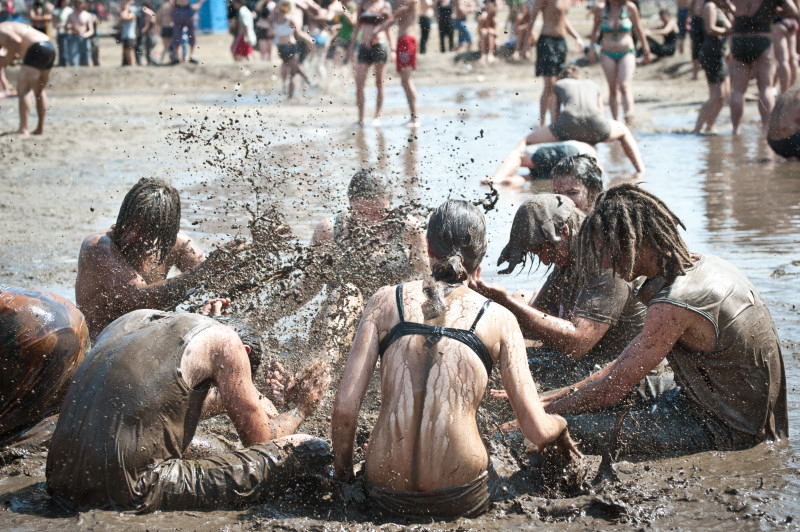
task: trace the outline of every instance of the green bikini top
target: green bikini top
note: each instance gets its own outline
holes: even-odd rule
[[[602,32],[606,32],[616,34],[631,32],[633,27],[632,20],[628,17],[625,4],[620,8],[619,27],[615,28],[610,27],[608,21],[608,3],[606,3],[600,28]]]

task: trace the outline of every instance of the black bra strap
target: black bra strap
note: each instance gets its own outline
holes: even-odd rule
[[[492,301],[491,299],[487,299],[482,306],[473,323],[469,330],[469,331],[474,333],[476,327],[479,321],[482,317],[489,305]]]
[[[396,302],[399,315],[400,319],[400,322],[404,322],[404,316],[403,293],[403,284],[399,284],[396,288]]]

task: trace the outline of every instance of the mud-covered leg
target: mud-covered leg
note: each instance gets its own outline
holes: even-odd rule
[[[212,509],[240,507],[257,504],[268,497],[278,496],[305,480],[326,475],[327,466],[333,462],[329,445],[323,440],[305,435],[292,435],[222,455],[198,460],[173,459],[159,463],[141,475],[135,487],[134,502],[137,510],[142,513],[160,510]]]

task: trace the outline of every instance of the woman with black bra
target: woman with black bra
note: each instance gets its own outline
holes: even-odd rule
[[[725,58],[727,36],[731,30],[731,23],[728,16],[724,10],[731,8],[726,0],[706,0],[703,12],[704,28],[704,42],[700,50],[699,59],[707,78],[709,89],[709,99],[700,109],[694,132],[699,134],[704,126],[707,133],[711,131],[716,120],[730,93],[730,82],[728,78],[728,70]]]
[[[476,413],[487,387],[493,364],[497,365],[524,435],[541,449],[555,442],[566,456],[579,454],[567,431],[564,418],[545,414],[526,362],[524,341],[516,320],[510,312],[466,287],[469,280],[477,278],[487,244],[484,218],[478,208],[464,201],[449,200],[432,212],[427,231],[428,250],[433,278],[380,289],[372,298],[363,315],[343,376],[332,414],[332,432],[336,476],[345,480],[353,475],[353,450],[360,406],[379,359],[381,363],[381,408],[366,450],[365,483],[369,495],[382,511],[414,517],[454,518],[460,516],[474,517],[489,508],[494,472],[477,424]]]
[[[774,106],[775,95],[771,88],[776,68],[770,54],[772,23],[779,10],[782,17],[798,18],[798,12],[793,3],[779,0],[734,0],[735,14],[733,23],[731,51],[732,59],[730,64],[732,93],[730,99],[731,117],[734,135],[739,135],[744,106],[744,97],[750,77],[755,74],[759,91],[759,109],[761,116],[762,130],[766,133],[770,115]]]

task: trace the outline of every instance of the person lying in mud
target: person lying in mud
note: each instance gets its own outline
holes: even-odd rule
[[[520,185],[526,181],[525,177],[517,174],[520,168],[524,167],[530,170],[528,179],[550,179],[552,168],[561,160],[572,155],[587,154],[597,159],[597,153],[594,147],[586,143],[575,141],[563,141],[537,145],[533,150],[529,149],[523,144],[519,145],[503,159],[508,162],[503,168],[504,176],[497,173],[492,177],[482,179],[482,184],[490,183],[508,185]]]
[[[337,356],[340,348],[351,344],[357,323],[365,302],[382,286],[410,280],[428,272],[425,238],[417,220],[411,216],[389,213],[392,197],[389,182],[385,175],[371,169],[362,169],[354,174],[348,187],[349,211],[324,220],[316,227],[311,244],[331,251],[335,265],[334,278],[328,280],[329,296],[323,311],[327,330],[326,347]],[[322,279],[304,279],[304,290],[309,299],[322,288]]]
[[[551,124],[540,128],[523,138],[502,162],[494,174],[491,181],[499,181],[515,173],[518,166],[519,154],[524,153],[525,146],[537,144],[571,140],[579,141],[592,145],[602,142],[618,141],[639,175],[645,174],[645,167],[636,142],[629,128],[617,120],[609,120],[604,117],[602,97],[596,83],[587,79],[575,79],[578,73],[574,67],[569,67],[561,73],[559,81],[555,83]]]
[[[792,88],[779,96],[769,120],[767,138],[768,143],[775,153],[788,159],[795,160],[800,159],[800,88]]]
[[[240,242],[235,241],[214,253],[214,260],[203,264],[206,258],[203,252],[186,234],[179,230],[181,206],[178,191],[159,179],[143,178],[125,195],[115,224],[110,229],[89,235],[83,242],[80,250],[75,293],[77,304],[86,317],[91,337],[96,338],[105,326],[120,316],[135,309],[146,308],[168,309],[181,301],[186,292],[198,284],[201,277],[227,259],[227,255],[243,248]],[[167,274],[173,266],[185,273],[167,280]]]
[[[597,365],[604,365],[614,359],[642,329],[646,308],[635,299],[635,283],[623,280],[610,269],[599,269],[583,272],[578,267],[578,233],[585,216],[568,197],[551,194],[537,194],[522,204],[515,215],[508,244],[501,253],[498,263],[509,262],[509,267],[499,273],[510,273],[518,265],[537,258],[542,265],[555,267],[534,299],[527,300],[516,294],[512,296],[502,286],[486,284],[479,276],[471,282],[470,287],[508,309],[514,314],[523,330],[544,343],[542,347],[528,348],[529,361],[534,380],[545,389],[559,388],[590,375]],[[554,173],[564,172],[566,160],[555,168]]]
[[[243,320],[227,316],[208,316],[143,309],[121,316],[105,329],[75,376],[66,396],[51,443],[46,465],[47,493],[61,506],[73,512],[95,507],[143,512],[184,509],[212,509],[250,505],[295,486],[304,476],[320,474],[332,459],[327,442],[294,432],[303,421],[315,411],[331,380],[326,365],[314,362],[306,371],[307,379],[295,385],[296,406],[281,414],[254,386],[252,376],[261,361],[262,344],[258,333]],[[186,451],[202,418],[227,412],[246,448],[229,453],[202,459],[188,459]]]
[[[335,476],[345,480],[353,476],[353,449],[360,406],[380,357],[381,361],[381,408],[366,449],[365,482],[368,494],[383,512],[414,517],[450,518],[479,515],[489,507],[494,474],[489,457],[478,430],[476,415],[493,367],[497,363],[524,434],[540,449],[555,443],[567,457],[580,455],[561,417],[546,415],[540,404],[535,385],[525,364],[523,339],[516,321],[508,311],[470,290],[465,283],[477,277],[487,244],[484,218],[478,208],[464,201],[449,200],[432,212],[427,230],[428,250],[433,275],[428,280],[383,287],[371,299],[365,311],[338,390],[332,415],[332,434]]]
[[[620,185],[604,192],[581,228],[579,239],[582,260],[600,263],[629,281],[641,275],[647,278],[638,295],[648,306],[643,329],[615,361],[580,382],[544,397],[547,412],[565,414],[571,430],[587,452],[600,454],[613,441],[622,442],[621,454],[628,456],[653,456],[746,448],[764,441],[788,437],[786,382],[779,338],[766,304],[754,285],[735,266],[715,256],[691,253],[677,231],[682,222],[662,201],[635,185]],[[614,408],[647,372],[667,358],[679,387],[640,409]]]
[[[72,303],[52,293],[0,285],[0,380],[0,445],[6,442],[59,409],[71,379],[90,347],[89,334],[84,317]]]

